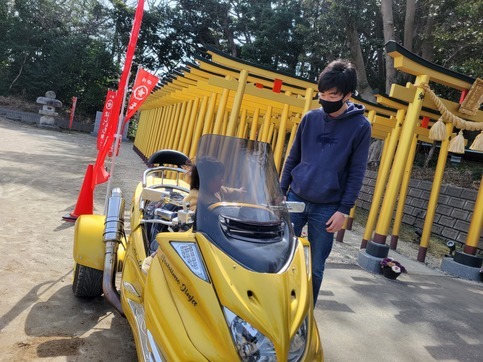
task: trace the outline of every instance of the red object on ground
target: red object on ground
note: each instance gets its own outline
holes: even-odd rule
[[[74,211],[62,217],[65,221],[71,222],[75,222],[80,215],[87,214],[93,214],[93,198],[94,190],[92,186],[93,172],[93,165],[89,164],[87,167],[86,172],[82,186],[78,196],[77,202]]]

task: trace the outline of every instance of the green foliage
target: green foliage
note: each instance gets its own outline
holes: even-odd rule
[[[432,8],[435,21],[434,29],[435,61],[445,67],[473,77],[480,77],[483,73],[483,60],[481,56],[483,53],[483,6],[480,0],[446,0],[444,1],[435,1]]]
[[[132,119],[129,123],[128,129],[127,136],[128,139],[133,140],[135,139],[138,127],[139,122],[138,119]]]
[[[295,74],[296,72],[300,57],[303,52],[303,39],[298,28],[303,21],[301,5],[299,1],[286,1],[284,6],[271,7],[271,2],[259,2],[250,7],[247,6],[246,16],[241,19],[244,21],[239,23],[252,35],[245,34],[246,42],[241,49],[240,56],[249,61]]]
[[[298,28],[301,34],[304,50],[300,60],[302,62],[301,75],[315,80],[318,75],[329,62],[338,58],[351,58],[351,49],[348,40],[348,32],[353,26],[360,35],[366,73],[374,88],[381,82],[379,64],[383,44],[381,15],[375,2],[343,0],[338,1],[330,0],[321,1],[311,0],[303,0],[302,5],[303,17],[304,21]]]
[[[101,40],[93,38],[86,30],[91,21],[82,22],[66,9],[60,8],[54,1],[44,0],[16,0],[11,7],[1,7],[2,20],[0,27],[5,29],[2,46],[0,69],[2,76],[0,80],[0,95],[21,95],[27,99],[35,99],[50,90],[55,91],[58,99],[68,106],[73,95],[78,97],[77,113],[91,114],[102,107],[107,87],[115,85],[116,71],[106,45]],[[89,14],[95,15],[99,8],[97,3]],[[73,0],[72,4],[80,5]]]
[[[131,83],[139,65],[161,76],[179,68],[187,61],[193,62],[195,54],[200,56],[200,50],[209,45],[240,58],[315,81],[327,63],[336,58],[353,58],[356,50],[349,36],[357,32],[363,59],[363,67],[371,88],[385,89],[384,45],[380,1],[346,0],[155,0],[147,2],[130,79]],[[92,114],[102,108],[107,88],[116,88],[128,44],[137,0],[64,0],[61,5],[57,0],[0,0],[0,94],[34,99],[53,89],[61,101],[68,105],[72,96],[78,96],[78,113]],[[443,66],[473,77],[481,77],[483,70],[483,7],[480,0],[417,0],[413,51]],[[393,2],[395,40],[402,44],[404,30],[405,2]],[[455,100],[458,96],[457,92],[436,86],[438,93],[446,98]],[[402,84],[408,79],[400,79]]]

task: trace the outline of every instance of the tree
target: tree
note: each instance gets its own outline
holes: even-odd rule
[[[384,37],[384,42],[386,43],[391,40],[395,40],[393,13],[392,0],[381,0],[381,12],[383,21]],[[391,86],[396,80],[396,71],[394,67],[394,63],[392,58],[387,53],[385,56],[386,82],[385,92],[389,94]]]
[[[300,32],[304,35],[304,53],[310,57],[302,56],[302,69],[309,69],[310,77],[316,78],[322,69],[332,60],[339,58],[348,58],[355,63],[358,72],[359,84],[359,91],[364,98],[375,101],[369,79],[368,70],[374,78],[376,66],[378,42],[372,39],[376,33],[374,29],[377,19],[375,7],[367,6],[366,2],[345,0],[335,1],[328,0],[324,1],[307,0],[302,2],[303,14],[305,22],[300,28]]]
[[[433,31],[434,41],[434,61],[445,67],[473,77],[481,77],[483,73],[483,60],[481,56],[483,52],[483,7],[480,0],[446,0],[438,2],[435,1],[431,2],[431,15],[434,19]]]
[[[0,93],[6,95],[11,94],[20,95],[28,99],[34,99],[45,94],[49,90],[54,90],[60,100],[67,104],[74,95],[79,97],[78,111],[91,113],[101,108],[107,87],[115,85],[116,71],[104,43],[91,37],[95,33],[93,26],[95,16],[77,17],[75,9],[80,9],[82,14],[96,15],[99,10],[97,2],[92,2],[94,7],[88,11],[78,6],[79,2],[73,1],[69,4],[75,7],[70,9],[59,7],[51,0],[17,0],[8,7],[0,8],[4,15],[2,24],[8,24],[2,43],[2,58],[6,60],[0,63],[1,76],[0,83]]]
[[[385,54],[384,45],[387,40],[403,41],[406,47],[426,59],[446,67],[474,77],[481,76],[483,68],[481,56],[483,49],[483,8],[480,0],[408,0],[404,2],[348,0],[150,0],[145,11],[132,71],[134,76],[137,66],[142,66],[159,75],[173,71],[202,51],[205,46],[210,45],[239,58],[315,81],[323,68],[335,58],[348,58],[357,65],[359,81],[359,91],[365,99],[373,100],[373,89],[383,89],[388,93],[390,84],[410,80],[396,77],[391,58]],[[92,111],[101,107],[107,88],[116,86],[126,51],[137,1],[133,0],[64,0],[61,7],[57,0],[17,0],[0,2],[0,95],[21,95],[32,99],[53,88],[61,100],[67,102],[73,94],[79,97],[79,111]]]
[[[406,0],[405,25],[404,23],[404,47],[410,51],[414,50],[413,49],[413,45],[414,30],[415,12],[416,9],[415,4],[416,0]]]
[[[271,68],[295,74],[299,63],[299,59],[303,51],[303,38],[297,29],[302,20],[301,11],[301,6],[299,1],[284,1],[283,7],[280,3],[275,5],[270,1],[254,2],[253,6],[248,9],[245,18],[251,19],[245,22],[247,31],[245,35],[246,42],[241,49],[240,56],[247,60],[271,67]]]

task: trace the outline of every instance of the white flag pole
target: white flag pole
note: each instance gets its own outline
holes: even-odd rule
[[[111,158],[111,162],[109,174],[109,178],[107,186],[105,202],[104,209],[104,214],[108,215],[107,214],[108,201],[111,193],[113,175],[115,167],[115,163],[122,138],[121,130],[124,123],[124,118],[125,120],[124,114],[125,102],[127,95],[128,85],[130,76],[130,72],[128,77],[124,91],[122,103],[121,107],[121,111],[118,117],[118,126],[114,140],[113,154]]]

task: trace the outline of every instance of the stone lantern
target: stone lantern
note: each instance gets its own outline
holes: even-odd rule
[[[62,107],[62,102],[56,98],[56,93],[53,91],[48,91],[45,93],[45,97],[37,97],[36,103],[42,104],[42,109],[38,111],[41,116],[40,121],[40,125],[53,126],[55,123],[54,117],[59,113],[55,112],[55,108]]]

